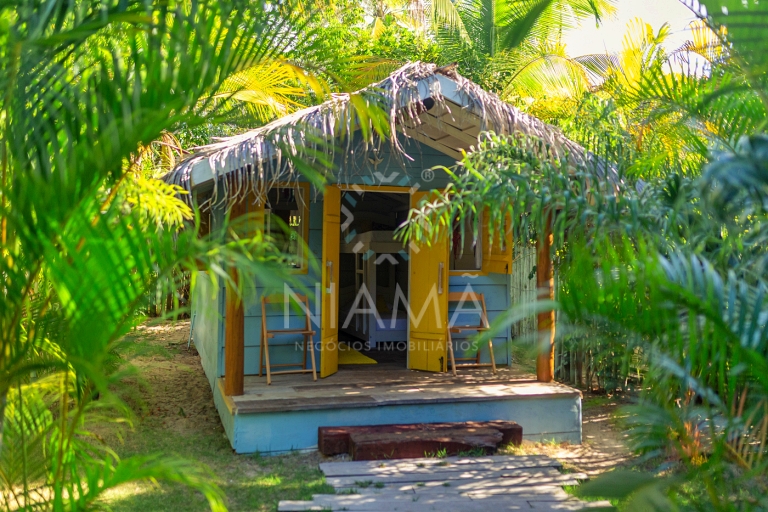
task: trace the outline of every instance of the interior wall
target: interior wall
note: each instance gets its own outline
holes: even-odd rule
[[[369,342],[389,341],[398,336],[394,331],[384,334],[377,327],[372,315],[364,313],[359,316],[349,317],[352,308],[357,303],[357,309],[370,309],[370,303],[360,295],[364,284],[380,317],[386,325],[390,323],[393,313],[398,282],[402,293],[407,297],[407,281],[408,275],[407,260],[396,253],[378,253],[375,246],[363,246],[353,248],[357,253],[340,253],[340,276],[339,325],[344,335],[351,339],[358,338]],[[356,246],[356,236],[371,232],[392,233],[391,240],[400,251],[408,250],[394,239],[394,232],[407,218],[410,207],[410,193],[380,192],[368,190],[361,193],[351,190],[342,195],[342,204],[348,219],[342,238],[347,248]],[[366,317],[367,325],[358,323],[360,316]],[[407,336],[403,333],[400,341],[404,341]],[[382,254],[388,254],[388,258],[381,259]],[[350,321],[346,324],[348,316]]]

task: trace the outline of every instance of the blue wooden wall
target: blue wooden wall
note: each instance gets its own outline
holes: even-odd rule
[[[258,374],[258,367],[261,332],[261,296],[266,290],[255,283],[251,292],[247,294],[245,302],[245,375]],[[269,328],[296,328],[304,326],[305,318],[303,310],[299,309],[295,301],[291,301],[287,309],[289,314],[285,315],[286,309],[284,304],[272,304],[267,307],[267,320]],[[273,364],[299,362],[304,358],[295,343],[303,341],[303,336],[286,335],[270,339],[270,359]],[[311,268],[307,274],[296,274],[295,277],[305,289],[291,287],[294,293],[307,295],[310,301],[310,311],[317,319],[318,324],[312,324],[317,332],[314,341],[319,342],[319,307],[315,299],[317,288],[321,280],[319,274],[321,268]],[[309,232],[308,246],[313,258],[320,258],[322,246],[322,220],[323,202],[314,200],[310,205]],[[283,293],[285,290],[271,290],[266,293]],[[319,350],[315,342],[316,356],[319,365]],[[223,359],[223,343],[220,350]]]
[[[509,275],[492,273],[485,275],[475,275],[449,276],[450,292],[457,292],[470,291],[483,294],[486,305],[489,323],[493,323],[496,318],[507,311],[510,306],[510,282]],[[460,309],[467,312],[455,312],[460,303],[453,303],[449,305],[449,318],[454,320],[454,325],[479,325],[479,312],[474,311],[479,307],[470,300],[466,300]],[[511,361],[510,328],[493,339],[495,361],[497,365],[507,365]],[[455,357],[474,357],[475,351],[471,348],[476,346],[470,342],[469,338],[476,334],[472,331],[453,334]],[[487,363],[491,361],[487,344],[480,346],[481,362]],[[461,348],[466,348],[469,352],[462,352]]]
[[[192,306],[194,313],[194,325],[193,340],[201,359],[202,366],[212,388],[215,386],[216,378],[220,376],[219,361],[220,341],[223,337],[223,308],[224,304],[223,289],[215,283],[206,272],[197,272],[192,288]]]

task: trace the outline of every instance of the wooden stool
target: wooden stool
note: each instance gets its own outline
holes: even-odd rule
[[[306,315],[304,328],[286,329],[267,329],[267,323],[266,310],[267,304],[283,302],[284,296],[262,297],[261,303],[262,307],[262,327],[259,364],[259,377],[262,373],[266,368],[267,385],[271,385],[271,376],[279,374],[306,373],[312,372],[314,382],[317,378],[314,349],[312,345],[312,338],[316,332],[311,327],[310,312],[308,298],[304,295],[293,295],[296,300],[304,305]],[[287,363],[270,365],[268,340],[280,335],[302,335],[304,339],[303,346],[303,363]],[[272,366],[279,367],[294,367],[301,366],[301,369],[285,370],[274,372],[270,371]],[[311,361],[311,369],[307,369],[307,360],[308,344]]]
[[[452,338],[452,333],[459,333],[467,331],[475,331],[480,332],[488,330],[490,326],[488,321],[485,302],[483,294],[468,292],[450,292],[448,298],[449,304],[453,302],[463,303],[469,301],[481,304],[480,321],[479,325],[449,326],[448,333],[448,347],[451,367],[453,375],[457,376],[457,367],[456,361],[473,361],[470,363],[463,363],[457,366],[471,368],[486,367],[491,367],[493,375],[497,373],[495,362],[492,340],[488,339],[491,363],[481,363],[479,346],[475,357],[454,358],[454,354]]]

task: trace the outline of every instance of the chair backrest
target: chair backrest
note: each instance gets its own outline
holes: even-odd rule
[[[262,297],[262,303],[280,303],[284,302],[285,298],[284,294],[275,294],[271,295]],[[298,294],[289,294],[289,301],[292,297],[296,301],[304,303],[308,303],[308,299],[306,295]]]
[[[478,293],[466,291],[462,292],[449,292],[448,297],[448,302],[468,302],[466,301],[478,302],[484,305],[484,297],[482,293]]]
[[[266,324],[267,322],[266,315],[266,308],[267,304],[273,304],[284,303],[286,298],[285,294],[273,294],[266,296],[262,296],[261,300],[262,310],[262,331],[265,335],[267,330]],[[305,312],[305,329],[311,329],[311,322],[309,302],[307,296],[302,294],[289,294],[287,298],[289,302],[292,300],[302,304]]]
[[[489,324],[487,316],[486,305],[484,299],[484,295],[481,293],[466,291],[461,292],[449,292],[448,299],[449,304],[454,302],[458,302],[463,304],[469,302],[475,304],[480,304],[481,308],[480,314],[481,320],[481,325],[485,327],[489,327]]]

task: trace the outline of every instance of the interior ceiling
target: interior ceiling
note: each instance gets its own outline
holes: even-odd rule
[[[445,99],[444,104],[439,103],[419,116],[420,121],[412,120],[402,125],[402,131],[408,136],[426,145],[458,160],[462,159],[461,150],[469,151],[470,147],[477,145],[477,137],[480,132],[481,121],[479,117],[464,110],[457,104]]]

